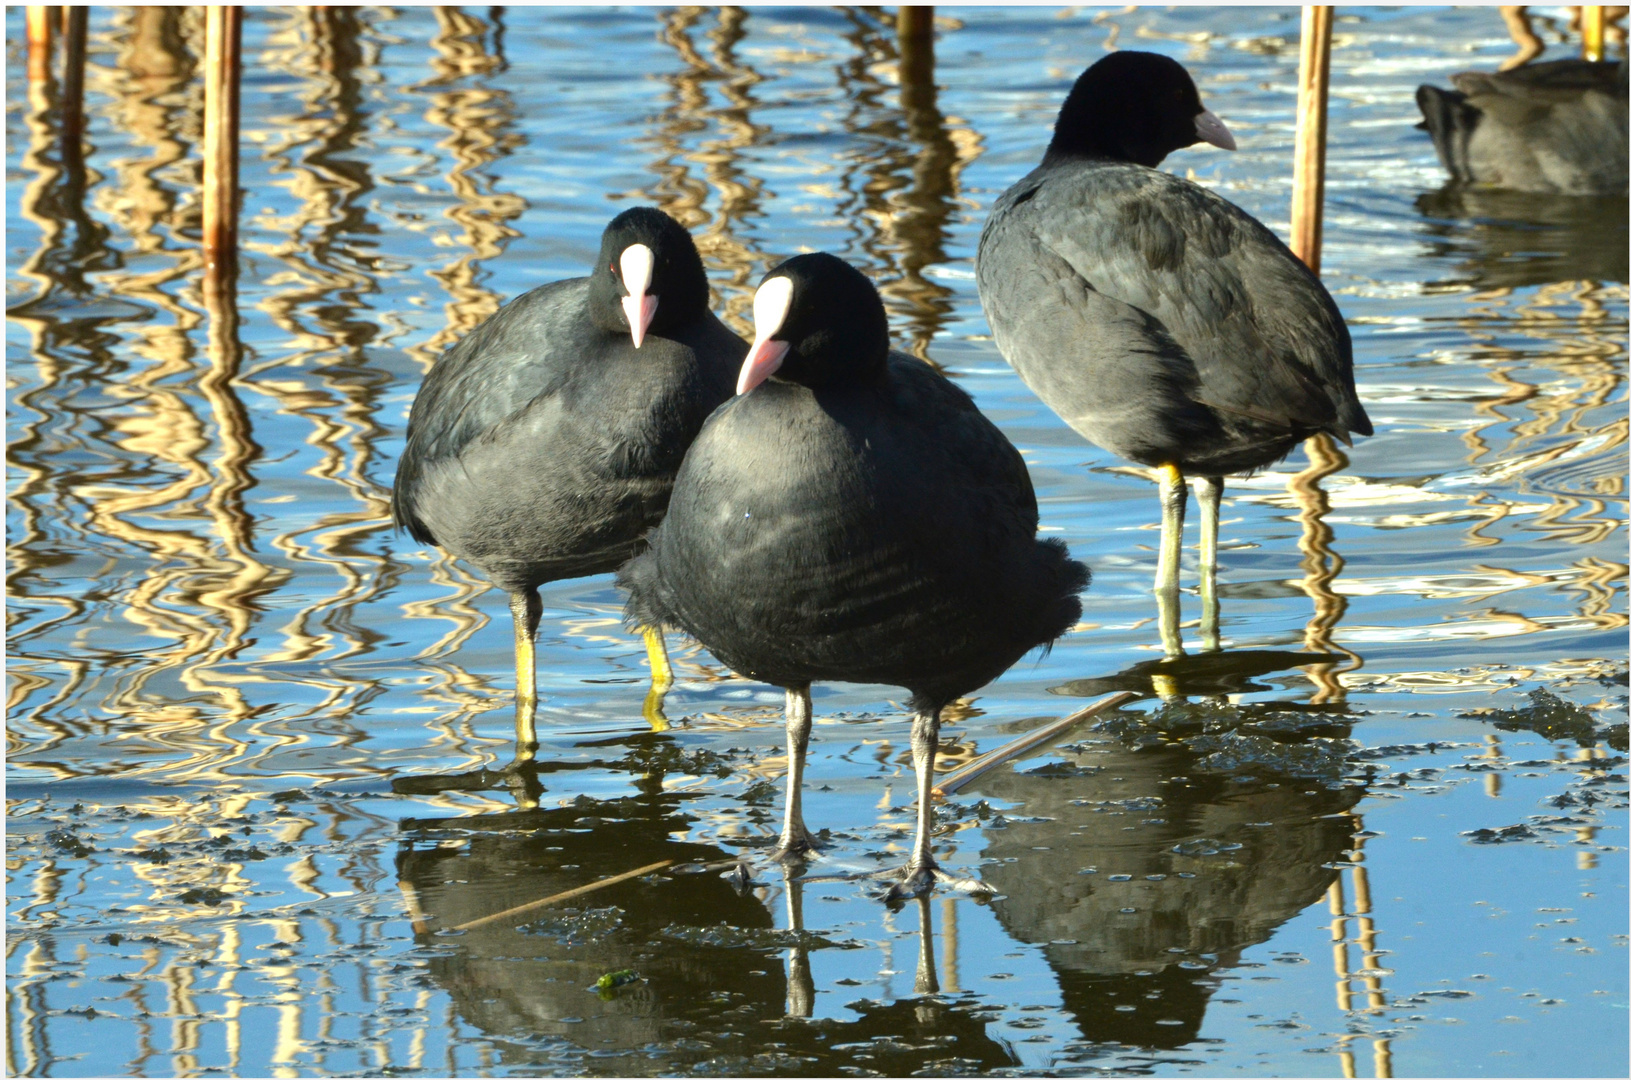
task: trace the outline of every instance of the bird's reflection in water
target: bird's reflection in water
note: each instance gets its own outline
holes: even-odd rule
[[[1269,940],[1278,927],[1327,895],[1359,823],[1350,812],[1364,791],[1342,780],[1341,739],[1349,735],[1349,718],[1334,710],[1297,711],[1297,706],[1237,707],[1217,701],[1190,706],[1173,694],[1162,709],[1150,715],[1114,714],[1080,742],[1053,749],[1046,763],[996,771],[964,788],[962,793],[1019,805],[999,828],[988,827],[982,878],[1003,895],[993,906],[1001,925],[1018,940],[1040,944],[1058,979],[1064,1004],[1089,1042],[1166,1049],[1186,1044],[1199,1033],[1208,1003],[1247,948]],[[1260,650],[1167,661],[1168,690],[1214,695],[1259,689],[1251,680],[1278,669],[1323,657]],[[1107,679],[1072,684],[1068,693],[1151,688],[1153,665],[1143,664]]]
[[[491,778],[515,787],[526,773],[524,808],[510,813],[403,821],[408,838],[396,861],[398,881],[418,941],[433,951],[426,974],[449,995],[460,1017],[489,1036],[505,1068],[572,1067],[587,1074],[668,1074],[693,1067],[820,1077],[859,1067],[903,1075],[948,1062],[979,1070],[1020,1064],[1010,1048],[985,1032],[989,1020],[970,1005],[938,997],[928,898],[919,901],[921,955],[913,998],[849,1003],[841,1019],[817,1019],[816,958],[827,941],[804,930],[804,885],[780,868],[756,882],[732,872],[735,857],[718,847],[676,839],[694,825],[684,793],[665,789],[665,776],[716,770],[709,752],[689,754],[666,734],[642,733],[600,747],[628,751],[620,761],[542,761]],[[577,798],[568,805],[540,809],[536,802],[553,776],[610,768],[634,774],[636,793],[618,799]],[[470,787],[467,778],[405,778],[392,786],[403,794]],[[666,861],[668,866],[544,906],[535,902]],[[602,976],[627,971],[639,977],[605,992],[595,987]],[[778,930],[770,906],[778,893],[786,907],[786,926]]]
[[[1624,196],[1553,196],[1451,185],[1419,196],[1414,204],[1423,217],[1422,230],[1430,239],[1436,256],[1458,267],[1451,278],[1427,285],[1430,290],[1471,286],[1484,290],[1527,287],[1568,280],[1629,281],[1628,202]]]
[[[729,859],[719,848],[670,839],[692,826],[683,795],[663,790],[663,752],[673,745],[638,739],[623,764],[640,771],[636,795],[603,800],[580,796],[569,805],[471,817],[403,822],[410,839],[397,858],[397,875],[418,938],[442,949],[429,963],[429,976],[448,992],[462,1018],[498,1040],[506,1066],[548,1062],[552,1048],[538,1040],[563,1039],[588,1051],[631,1051],[699,1027],[714,1032],[743,1028],[723,1015],[735,1009],[779,1017],[787,994],[778,964],[759,950],[731,946],[746,933],[771,930],[773,917],[755,895],[732,887],[714,865]],[[690,872],[650,874],[448,934],[449,930],[635,869],[667,861]],[[641,980],[597,993],[597,979],[628,969]],[[612,1058],[604,1071],[624,1073],[636,1068],[629,1059]],[[528,767],[548,773],[572,771],[575,762]],[[705,943],[717,931],[723,944]]]
[[[1142,661],[1110,676],[1073,680],[1050,689],[1053,694],[1074,697],[1095,697],[1119,691],[1129,691],[1166,698],[1194,696],[1213,697],[1272,691],[1275,687],[1253,681],[1278,672],[1286,672],[1302,666],[1331,664],[1344,659],[1339,655],[1315,652],[1265,649],[1235,649]]]

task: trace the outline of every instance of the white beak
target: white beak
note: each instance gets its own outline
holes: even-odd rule
[[[634,347],[638,350],[657,308],[658,297],[646,293],[651,283],[654,261],[653,252],[644,244],[633,244],[624,250],[619,259],[621,275],[627,294],[621,302],[630,327]]]
[[[1203,110],[1195,119],[1196,134],[1201,140],[1225,150],[1233,151],[1238,148],[1231,133],[1221,119],[1209,110]]]
[[[771,340],[773,336],[781,330],[791,304],[794,282],[789,278],[780,275],[764,282],[756,292],[753,305],[755,329],[755,340],[743,362],[737,386],[737,394],[744,394],[760,384],[779,368],[790,346],[788,342]]]

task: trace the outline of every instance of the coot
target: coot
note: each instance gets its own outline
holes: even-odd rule
[[[1627,63],[1568,59],[1528,65],[1500,73],[1464,72],[1450,76],[1455,91],[1422,84],[1416,98],[1425,120],[1418,126],[1429,132],[1441,162],[1455,181],[1528,192],[1574,195],[1626,195],[1628,188],[1628,97]]]
[[[999,351],[1046,404],[1088,440],[1124,458],[1159,470],[1164,519],[1156,588],[1161,601],[1163,642],[1169,654],[1179,654],[1177,569],[1186,496],[1184,473],[1194,473],[1203,514],[1201,537],[1203,637],[1216,646],[1216,526],[1224,475],[1268,466],[1316,431],[1344,440],[1373,431],[1354,389],[1350,338],[1340,313],[1320,281],[1261,222],[1205,188],[1155,168],[1169,152],[1202,141],[1230,150],[1236,144],[1224,124],[1202,105],[1190,75],[1177,62],[1156,54],[1120,51],[1099,60],[1078,79],[1060,111],[1043,163],[1000,196],[981,235],[977,261],[978,290]]]
[[[413,405],[394,487],[392,518],[415,538],[460,556],[509,593],[515,633],[518,742],[523,752],[535,745],[536,684],[533,639],[542,609],[537,587],[550,581],[614,570],[640,548],[646,531],[660,520],[683,455],[711,411],[728,398],[747,346],[709,311],[709,287],[698,252],[687,230],[659,210],[641,207],[617,215],[606,228],[592,275],[541,286],[513,300],[448,350],[428,373]],[[645,635],[654,678],[645,713],[654,726],[662,727],[661,697],[671,678],[661,631],[648,626]]]
[[[1000,675],[1027,651],[1052,642],[1077,620],[1088,574],[1059,540],[1037,540],[1038,508],[1023,458],[964,392],[916,358],[890,349],[885,311],[874,287],[859,271],[830,254],[807,254],[784,261],[764,278],[754,299],[756,339],[742,370],[736,398],[711,417],[681,466],[666,519],[651,535],[649,549],[618,573],[630,595],[625,614],[630,624],[679,626],[739,674],[785,688],[789,773],[784,825],[775,859],[800,858],[814,846],[802,820],[800,790],[811,719],[809,687],[816,680],[893,684],[910,690],[919,811],[916,846],[895,895],[918,893],[942,878],[929,849],[932,773],[942,707]]]

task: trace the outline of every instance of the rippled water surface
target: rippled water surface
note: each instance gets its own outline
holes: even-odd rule
[[[888,12],[802,9],[253,9],[245,23],[243,261],[237,346],[205,316],[198,276],[199,9],[95,9],[90,20],[85,168],[62,164],[52,88],[24,80],[21,8],[7,9],[8,1072],[62,1075],[1092,1073],[1623,1075],[1627,1065],[1626,653],[1626,202],[1446,194],[1412,100],[1415,86],[1512,51],[1494,11],[1339,9],[1323,276],[1349,319],[1373,439],[1229,484],[1220,571],[1226,652],[1161,668],[1151,589],[1157,507],[1148,478],[1085,443],[1035,400],[995,352],[972,285],[973,248],[990,202],[1037,160],[1068,81],[1107,46],[1153,48],[1183,60],[1242,148],[1184,150],[1167,161],[1286,231],[1298,23],[1293,9],[941,9],[932,87],[900,61]],[[863,265],[883,289],[899,343],[938,361],[1026,453],[1048,529],[1095,571],[1082,625],[952,711],[943,769],[1119,687],[1144,697],[956,793],[939,812],[942,860],[1000,890],[992,902],[940,895],[890,911],[854,873],[903,861],[913,819],[906,717],[893,687],[818,685],[806,813],[832,843],[801,881],[753,860],[777,828],[784,759],[777,690],[732,677],[696,646],[680,646],[666,733],[641,720],[647,670],[609,575],[548,586],[540,641],[541,749],[536,770],[512,771],[511,650],[506,602],[464,567],[390,529],[386,501],[413,391],[439,352],[513,295],[588,267],[606,219],[636,201],[659,204],[691,227],[736,326],[765,268],[797,250],[833,250]],[[620,882],[515,913],[521,905],[642,869]],[[742,855],[752,880],[721,876]]]

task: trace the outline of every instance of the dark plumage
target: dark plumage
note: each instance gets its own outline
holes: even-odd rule
[[[1503,73],[1463,72],[1451,76],[1455,91],[1422,84],[1416,98],[1424,117],[1421,127],[1429,132],[1442,164],[1455,181],[1528,192],[1576,195],[1628,193],[1628,89],[1626,63],[1567,59],[1523,66]]]
[[[777,857],[794,857],[811,846],[799,810],[799,786],[809,727],[808,685],[817,679],[892,684],[911,690],[920,802],[919,838],[902,892],[926,888],[936,871],[928,847],[929,786],[940,708],[998,676],[1026,652],[1055,639],[1077,620],[1087,573],[1058,540],[1037,540],[1037,502],[1022,457],[963,391],[919,360],[890,350],[886,317],[876,290],[856,269],[829,254],[791,258],[766,276],[755,299],[756,340],[743,369],[739,396],[712,416],[681,467],[668,514],[644,553],[622,569],[618,581],[631,591],[626,616],[633,625],[672,624],[690,633],[738,673],[787,688],[790,771],[787,819]]]
[[[641,547],[646,531],[660,520],[685,451],[711,411],[728,397],[747,346],[709,311],[706,274],[689,233],[661,211],[640,207],[616,216],[605,231],[592,275],[545,285],[515,299],[447,351],[427,375],[413,406],[394,488],[393,519],[415,537],[467,560],[510,594],[516,622],[519,736],[531,743],[531,708],[535,698],[531,643],[540,610],[537,587],[553,580],[613,570]],[[657,683],[667,678],[660,638],[648,638]]]
[[[1322,431],[1344,441],[1373,431],[1354,389],[1350,338],[1339,310],[1319,281],[1270,230],[1238,207],[1194,183],[1154,169],[1169,152],[1202,140],[1234,149],[1225,125],[1203,107],[1188,73],[1176,62],[1156,54],[1116,51],[1080,76],[1060,111],[1054,136],[1041,164],[1000,196],[982,233],[976,266],[980,296],[1000,352],[1043,401],[1084,437],[1119,456],[1163,470],[1164,531],[1158,590],[1172,607],[1163,632],[1169,652],[1176,652],[1176,566],[1187,471],[1206,478],[1200,494],[1212,532],[1203,527],[1203,593],[1208,588],[1222,475],[1269,466],[1309,436]]]

